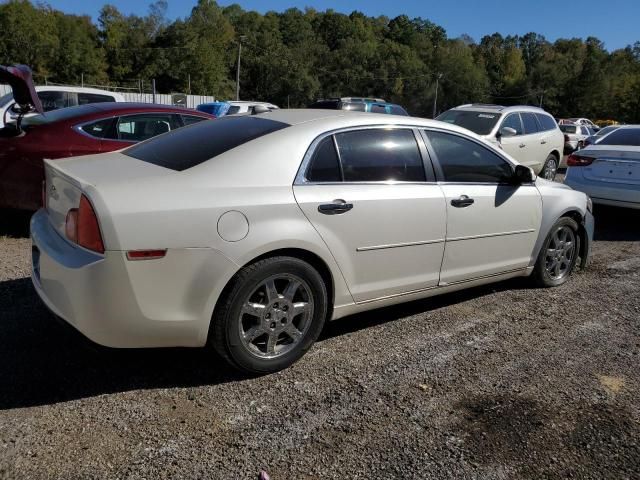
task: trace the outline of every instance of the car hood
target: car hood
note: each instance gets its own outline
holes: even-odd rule
[[[44,111],[40,100],[35,90],[33,82],[31,69],[25,65],[17,65],[5,67],[0,65],[0,83],[5,83],[11,85],[14,101],[19,105],[22,110],[26,112],[33,109],[42,114]]]

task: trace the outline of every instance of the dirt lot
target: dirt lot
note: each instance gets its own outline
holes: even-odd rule
[[[192,350],[112,351],[90,345],[74,332],[54,322],[34,293],[28,275],[30,245],[17,219],[0,236],[0,292],[0,478],[205,478],[254,479],[262,467],[275,479],[381,479],[640,478],[640,213],[601,208],[596,211],[597,227],[592,266],[563,287],[549,290],[530,289],[525,281],[512,281],[360,315],[330,325],[320,342],[292,369],[263,378],[242,378],[205,351]]]

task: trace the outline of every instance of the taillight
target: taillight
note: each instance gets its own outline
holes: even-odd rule
[[[567,166],[573,167],[586,166],[591,165],[595,159],[595,158],[582,155],[575,154],[571,154],[567,159]]]
[[[67,214],[65,226],[65,233],[68,239],[77,244],[90,250],[100,253],[104,253],[104,247],[97,217],[93,208],[90,202],[86,196],[82,195],[80,201],[79,207],[70,210]]]

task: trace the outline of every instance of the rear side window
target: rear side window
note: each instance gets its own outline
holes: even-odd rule
[[[107,137],[109,133],[114,120],[113,118],[110,118],[101,120],[82,126],[81,129],[87,134],[95,138],[103,138]]]
[[[640,146],[640,128],[619,128],[608,135],[598,142],[598,145],[609,145],[632,146]]]
[[[535,114],[526,112],[522,112],[521,116],[524,128],[525,134],[530,134],[537,133],[540,129],[538,124],[536,118]]]
[[[200,164],[219,155],[248,142],[273,132],[286,128],[289,124],[263,118],[245,116],[233,117],[225,116],[214,121],[197,123],[193,125],[176,130],[170,134],[161,136],[128,148],[123,153],[131,157],[160,166],[178,171],[182,171]]]
[[[227,112],[227,115],[232,115],[237,114],[240,110],[240,106],[230,106]]]
[[[78,93],[78,104],[81,105],[92,103],[114,102],[115,98],[111,96],[98,94],[88,93]]]
[[[375,105],[375,104],[371,106],[371,113],[381,113],[386,114],[386,106],[382,105]]]
[[[512,177],[513,171],[510,164],[486,148],[477,143],[459,136],[435,131],[428,131],[427,135],[434,150],[439,164],[443,172],[444,180],[448,182],[465,183],[503,183]]]
[[[322,140],[315,150],[306,175],[307,182],[341,182],[342,176],[339,161],[335,147],[333,136],[329,136]]]
[[[171,126],[172,122],[171,115],[149,113],[151,114],[144,114],[124,116],[119,118],[116,129],[117,139],[127,141],[142,141],[171,131]]]
[[[545,131],[555,130],[557,127],[557,125],[554,119],[548,115],[542,114],[536,114],[538,121],[541,126],[542,130]]]
[[[371,182],[388,181],[421,182],[426,181],[424,166],[413,131],[405,129],[368,129],[335,134],[345,182]]]

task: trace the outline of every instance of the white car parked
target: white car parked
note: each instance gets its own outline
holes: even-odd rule
[[[125,102],[124,95],[115,92],[85,87],[49,86],[36,86],[35,89],[40,99],[45,112],[77,105],[81,105],[90,103],[111,102]],[[15,103],[12,92],[10,91],[5,95],[0,98],[0,129],[4,127],[5,122],[15,119],[18,115],[13,113],[11,109]],[[35,113],[26,115],[27,117]]]
[[[588,197],[561,184],[537,179],[532,171],[468,130],[438,122],[409,117],[328,110],[283,110],[252,116],[228,116],[176,130],[121,151],[46,163],[45,206],[32,217],[33,266],[32,277],[36,290],[49,308],[95,342],[112,347],[212,346],[233,365],[242,370],[263,373],[285,368],[303,355],[319,335],[326,320],[338,319],[358,312],[530,274],[539,286],[555,286],[566,282],[577,263],[586,266],[594,227]]]
[[[564,137],[555,120],[552,116],[540,108],[528,106],[518,106],[506,107],[498,105],[476,104],[468,104],[449,110],[438,116],[437,120],[467,128],[502,149],[522,164],[531,168],[545,179],[551,180],[555,178],[562,156],[564,145]]]
[[[245,101],[228,101],[230,106],[226,114],[227,115],[249,114],[253,114],[256,108],[257,107],[270,111],[277,110],[280,108],[273,104],[267,102]]]
[[[575,189],[586,193],[592,198],[594,203],[615,206],[640,209],[640,125],[627,125],[619,127],[599,140],[595,145],[591,145],[569,156],[567,163],[569,167],[566,174],[565,183]]]

